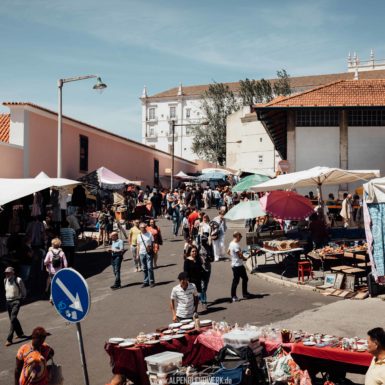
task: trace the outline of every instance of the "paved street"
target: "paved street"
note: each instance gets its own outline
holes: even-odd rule
[[[88,366],[91,384],[105,384],[111,376],[111,369],[109,365],[109,358],[103,349],[105,341],[110,337],[134,337],[141,331],[147,332],[154,331],[157,327],[171,323],[171,313],[169,309],[169,297],[171,289],[177,282],[176,278],[182,267],[182,256],[183,242],[181,237],[174,239],[171,235],[171,223],[163,219],[158,222],[162,228],[165,242],[160,253],[160,267],[155,271],[157,284],[155,288],[141,288],[142,274],[134,272],[130,256],[126,253],[122,268],[122,282],[123,288],[117,291],[111,291],[109,287],[114,281],[107,254],[101,249],[96,252],[81,253],[78,257],[82,272],[87,271],[87,280],[91,290],[92,306],[88,317],[82,324]],[[232,274],[229,262],[214,263],[208,294],[209,300],[213,302],[209,308],[208,314],[201,317],[216,320],[224,319],[232,323],[237,322],[241,325],[248,322],[263,325],[289,319],[307,310],[312,314],[329,303],[331,307],[337,299],[325,297],[317,293],[279,286],[251,276],[249,282],[249,291],[256,295],[253,299],[233,304],[229,302]],[[82,373],[80,365],[75,326],[65,323],[56,313],[48,301],[37,301],[21,308],[20,319],[26,332],[30,332],[37,325],[45,326],[53,335],[46,340],[55,350],[56,361],[62,365],[66,384],[82,384]],[[0,384],[12,384],[12,379],[16,352],[20,344],[15,344],[8,348],[1,346],[0,371]],[[8,326],[8,318],[6,313],[0,313],[0,328],[3,344]],[[233,229],[229,227],[228,234],[232,233]]]

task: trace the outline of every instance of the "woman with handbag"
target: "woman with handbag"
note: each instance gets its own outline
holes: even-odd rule
[[[139,226],[141,232],[137,238],[137,257],[140,258],[141,263],[144,274],[144,280],[142,288],[150,286],[150,287],[154,287],[155,283],[153,267],[153,248],[154,238],[152,234],[147,230],[146,224],[142,222]]]
[[[155,219],[150,219],[149,222],[149,226],[147,226],[147,231],[151,233],[154,239],[153,246],[153,267],[156,268],[158,267],[157,264],[159,248],[163,243],[162,236],[160,228],[156,224]]]

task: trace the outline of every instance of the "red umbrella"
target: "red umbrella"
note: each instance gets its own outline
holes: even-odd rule
[[[299,220],[307,217],[311,215],[314,211],[311,201],[303,196],[291,191],[273,191],[260,198],[260,202],[262,207],[264,211],[268,212],[277,218],[289,220]]]

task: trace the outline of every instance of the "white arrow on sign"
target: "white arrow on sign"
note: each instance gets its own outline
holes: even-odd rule
[[[58,285],[64,293],[65,293],[72,303],[69,307],[73,308],[78,311],[83,312],[83,310],[79,296],[78,292],[77,294],[76,292],[76,297],[74,297],[67,287],[64,284],[58,277],[56,280],[56,281]]]

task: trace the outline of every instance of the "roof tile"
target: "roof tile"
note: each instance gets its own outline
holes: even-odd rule
[[[308,91],[283,98],[277,98],[264,105],[264,107],[275,107],[279,108],[286,107],[327,107],[331,106],[336,107],[355,106],[385,106],[385,79],[363,79],[359,80],[342,80],[330,84],[324,85]]]
[[[321,75],[317,75],[294,77],[290,77],[291,88],[296,92],[300,92],[334,82],[341,80],[353,80],[354,76],[354,72],[346,72],[342,73]],[[199,96],[203,94],[203,92],[208,90],[209,84],[201,85],[183,86],[183,94],[186,96]],[[385,79],[385,70],[373,70],[369,71],[364,71],[359,73],[360,79]],[[162,98],[173,98],[177,97],[179,87],[175,87],[168,90],[152,95],[147,98],[148,100]],[[229,86],[230,90],[234,92],[239,92],[239,82],[223,83]],[[274,83],[278,79],[268,79]]]
[[[9,142],[10,124],[10,114],[0,114],[0,142]]]

